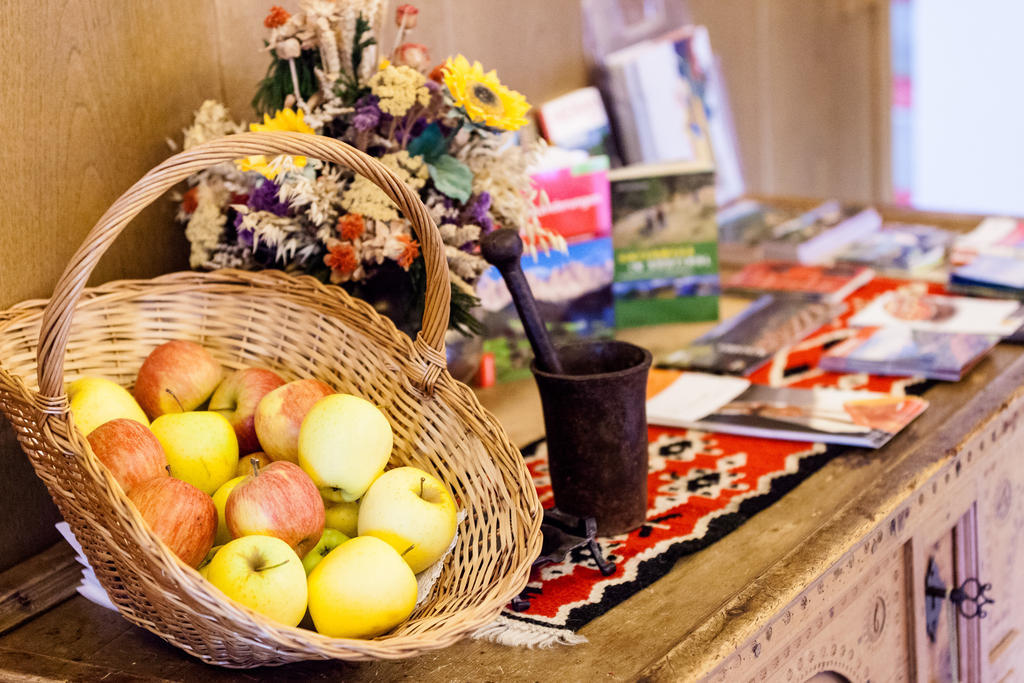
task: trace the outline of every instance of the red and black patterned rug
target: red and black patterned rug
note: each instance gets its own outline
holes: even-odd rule
[[[573,551],[565,561],[535,568],[524,595],[529,606],[521,611],[504,610],[500,618],[475,635],[511,645],[540,646],[584,642],[578,632],[583,626],[665,575],[680,558],[709,546],[779,499],[833,458],[856,449],[818,443],[770,440],[682,429],[651,427],[649,433],[648,516],[645,525],[627,534],[597,539],[605,556],[616,564],[614,574],[603,576],[586,548]],[[754,382],[779,386],[808,387],[829,386],[901,393],[921,393],[928,384],[915,379],[828,373],[816,367],[821,352],[848,336],[847,319],[882,292],[909,285],[904,280],[876,279],[849,296],[846,313],[795,346],[780,353],[751,377]],[[546,448],[542,441],[524,450],[524,455],[545,508],[554,503],[547,471]],[[651,373],[650,392],[657,391],[675,378],[677,372],[656,370]],[[942,293],[941,285],[927,285],[929,292]]]

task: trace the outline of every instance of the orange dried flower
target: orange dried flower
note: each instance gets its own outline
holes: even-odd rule
[[[362,214],[347,213],[338,218],[336,229],[343,240],[354,241],[363,235],[365,230],[365,223]]]
[[[328,253],[323,256],[324,264],[330,268],[332,272],[331,278],[334,283],[349,275],[357,269],[359,265],[353,246],[337,240],[332,240],[328,242]]]
[[[193,187],[184,194],[181,205],[184,212],[191,214],[196,210],[198,204],[197,199],[197,193],[198,187]]]
[[[429,79],[439,84],[443,83],[444,79],[444,73],[445,65],[444,63],[440,63],[431,70],[428,76]]]
[[[267,16],[264,21],[264,27],[271,29],[276,28],[281,26],[287,22],[291,15],[283,7],[277,6],[272,6]]]
[[[412,239],[411,236],[402,234],[395,237],[396,239],[404,244],[403,250],[395,261],[404,269],[408,269],[419,254],[419,246],[418,242]]]

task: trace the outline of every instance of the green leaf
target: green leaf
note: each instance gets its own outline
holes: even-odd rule
[[[473,173],[464,163],[449,155],[445,154],[440,156],[432,163],[428,163],[429,172],[437,190],[449,197],[464,203],[468,200],[472,192]]]
[[[411,141],[408,147],[408,151],[410,155],[421,156],[429,163],[433,163],[446,152],[447,145],[447,141],[441,131],[440,126],[436,123],[432,123],[424,129],[422,133]]]

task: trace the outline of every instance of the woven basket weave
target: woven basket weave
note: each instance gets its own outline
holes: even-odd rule
[[[503,429],[465,386],[452,379],[445,368],[444,334],[447,329],[450,291],[442,240],[419,197],[378,161],[332,138],[292,133],[232,135],[179,153],[151,171],[115,202],[89,234],[62,275],[51,299],[24,302],[0,314],[0,407],[13,424],[26,454],[84,549],[100,581],[124,617],[207,662],[232,667],[275,665],[306,659],[369,660],[403,658],[450,645],[487,622],[526,585],[530,564],[540,551],[541,508],[527,469]],[[318,378],[340,391],[361,395],[385,410],[396,434],[391,464],[420,466],[445,481],[467,513],[454,548],[428,600],[390,634],[373,640],[332,639],[304,629],[285,627],[225,598],[154,536],[74,426],[64,391],[65,382],[83,375],[103,375],[129,387],[145,356],[157,345],[176,338],[202,343],[229,370],[253,365],[271,368],[287,379]],[[98,259],[133,217],[180,180],[211,165],[254,154],[298,154],[344,165],[375,182],[398,205],[415,230],[426,262],[427,294],[422,329],[414,343],[367,304],[307,276],[293,277],[277,271],[181,272],[145,281],[120,281],[88,289],[84,286]]]

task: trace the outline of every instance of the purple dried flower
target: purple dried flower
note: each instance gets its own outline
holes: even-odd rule
[[[256,186],[252,191],[246,205],[255,211],[267,211],[273,213],[278,216],[287,216],[290,207],[289,203],[280,201],[278,197],[278,187],[273,181],[263,181]]]
[[[242,221],[241,214],[235,218],[235,225],[237,232],[237,238],[236,240],[237,244],[250,248],[253,246],[253,231],[250,229],[238,229]]]
[[[376,96],[370,95],[362,98],[355,104],[355,112],[352,119],[352,126],[359,131],[369,131],[374,129],[380,122],[382,113],[377,104],[379,100]]]
[[[483,191],[470,199],[470,200],[465,206],[461,216],[461,222],[465,224],[470,223],[480,226],[485,233],[493,227],[493,221],[488,212],[492,203],[492,197],[488,192]]]

